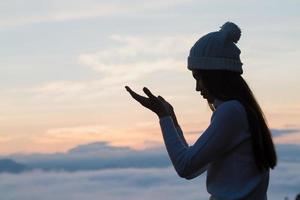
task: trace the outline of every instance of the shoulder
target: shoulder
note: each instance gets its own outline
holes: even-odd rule
[[[246,111],[243,105],[240,101],[236,100],[227,100],[229,101],[225,101],[220,104],[213,113],[212,117],[212,121],[215,118],[219,118],[223,120],[224,121],[232,123],[241,122],[246,123],[247,115]]]
[[[240,101],[236,100],[228,100],[223,102],[218,106],[214,112],[214,114],[217,113],[229,112],[232,113],[232,112],[238,114],[238,113],[243,114],[241,113],[245,114],[245,109],[243,105]]]
[[[242,103],[238,100],[227,100],[229,101],[225,101],[218,106],[216,110],[216,111],[220,110],[218,111],[223,111],[240,112],[245,112],[245,109]]]

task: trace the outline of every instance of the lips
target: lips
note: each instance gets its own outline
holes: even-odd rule
[[[200,93],[202,94],[201,95],[205,98],[206,98],[205,94]]]

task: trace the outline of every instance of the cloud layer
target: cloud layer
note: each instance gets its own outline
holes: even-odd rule
[[[36,168],[45,170],[62,171],[96,170],[99,169],[124,168],[145,168],[158,167],[160,168],[170,166],[170,161],[165,150],[161,148],[138,150],[134,150],[130,148],[126,147],[114,147],[110,146],[105,142],[90,143],[92,144],[81,145],[69,150],[67,153],[44,154],[13,155],[9,157],[20,163],[22,163],[32,168]]]
[[[18,200],[30,200],[34,199],[51,200],[61,199],[70,200],[90,200],[99,198],[107,200],[140,199],[165,199],[180,200],[183,198],[188,200],[199,199],[208,199],[209,194],[206,191],[205,181],[206,173],[205,173],[194,179],[190,180],[183,179],[179,177],[170,162],[164,147],[144,150],[134,150],[127,147],[113,147],[104,142],[99,142],[78,146],[70,150],[66,153],[52,154],[14,155],[10,157],[29,165],[34,165],[46,169],[53,169],[50,171],[35,170],[17,175],[4,173],[0,174],[0,189],[1,197],[5,199]],[[269,199],[276,200],[283,200],[286,196],[292,198],[300,191],[300,173],[299,169],[300,163],[299,157],[300,145],[287,145],[277,144],[276,147],[279,160],[278,164],[274,170],[271,170],[268,194]]]
[[[209,194],[207,194],[205,184],[205,173],[195,179],[189,181],[179,178],[172,167],[166,168],[130,169],[113,169],[85,172],[78,172],[74,173],[64,172],[46,172],[36,171],[19,175],[3,174],[0,175],[0,188],[1,198],[13,200],[30,200],[34,199],[49,200],[55,200],[59,199],[70,200],[92,200],[96,199],[115,200],[122,200],[127,199],[134,200],[143,199],[147,200],[158,199],[186,200],[201,199],[208,199]],[[280,163],[276,170],[272,171],[268,193],[268,198],[274,200],[283,200],[285,196],[293,199],[300,190],[299,186],[300,182],[299,163]]]
[[[71,149],[66,153],[42,154],[15,154],[8,157],[19,163],[24,164],[31,168],[55,171],[85,171],[102,169],[123,168],[164,168],[170,166],[171,163],[164,146],[157,146],[159,147],[140,150],[135,150],[128,147],[117,147],[111,146],[106,142],[97,142],[89,144],[81,145]],[[275,146],[279,162],[283,162],[294,163],[292,162],[300,163],[300,159],[298,155],[300,151],[300,145],[284,144],[276,144]]]

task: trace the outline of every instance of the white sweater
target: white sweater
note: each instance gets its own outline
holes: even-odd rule
[[[213,112],[210,123],[208,127],[192,146],[189,146],[184,138],[182,131],[180,127],[175,127],[173,120],[170,116],[161,117],[159,120],[164,142],[169,156],[175,169],[179,176],[188,179],[193,179],[207,170],[206,186],[211,200],[267,200],[267,191],[269,180],[269,170],[262,173],[258,171],[254,159],[251,143],[251,135],[248,128],[248,124],[246,112],[242,104],[236,100],[230,100],[228,101],[215,103],[216,110]]]

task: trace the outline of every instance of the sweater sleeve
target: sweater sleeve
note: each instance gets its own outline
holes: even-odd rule
[[[202,173],[206,170],[208,164],[220,156],[229,151],[249,136],[247,136],[240,131],[245,128],[245,115],[239,106],[232,102],[223,102],[212,115],[210,124],[208,127],[192,146],[186,146],[180,137],[171,117],[167,116],[160,118],[160,125],[165,145],[169,156],[175,169],[179,176],[188,179],[193,178]]]
[[[195,178],[200,175],[207,170],[207,165],[203,166],[203,167],[199,169],[195,172],[184,178],[188,179],[192,179]],[[183,134],[183,132],[180,126],[176,126],[176,129],[179,136],[182,141],[186,147],[189,147],[188,143],[187,143]]]
[[[186,141],[181,128],[180,126],[176,126],[176,130],[180,138],[184,144],[184,145],[188,147],[189,146],[187,142]]]

